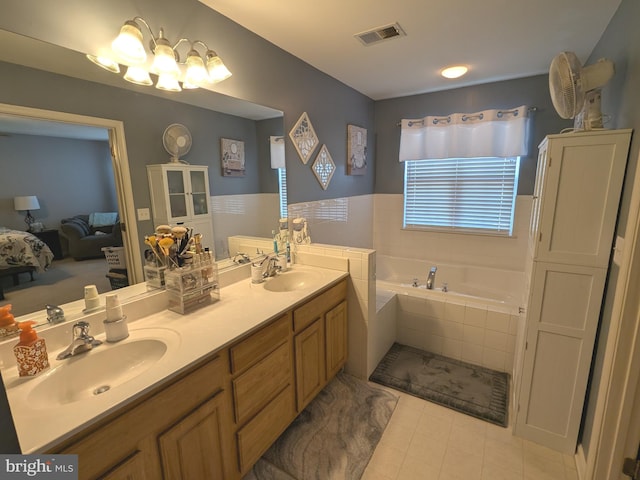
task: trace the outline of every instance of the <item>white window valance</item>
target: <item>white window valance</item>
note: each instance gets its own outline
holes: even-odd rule
[[[399,161],[452,158],[494,157],[515,157],[527,155],[528,122],[529,118],[527,106],[522,106],[514,109],[490,110],[473,113],[456,113],[445,116],[429,116],[419,119],[403,119],[401,123],[401,132]]]
[[[284,168],[286,167],[285,162],[285,145],[283,136],[270,136],[270,145],[271,167],[272,169]]]

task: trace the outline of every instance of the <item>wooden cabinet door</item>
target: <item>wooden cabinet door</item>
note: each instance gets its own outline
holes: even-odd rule
[[[99,480],[145,480],[148,478],[145,473],[143,456],[139,450],[126,459],[120,464],[106,474],[100,477]]]
[[[320,392],[325,385],[325,352],[324,323],[321,317],[294,338],[295,346],[297,409],[298,412],[302,411],[307,404]]]
[[[345,300],[326,313],[325,318],[326,352],[326,380],[328,381],[334,377],[346,362],[347,358],[347,303]]]
[[[220,392],[163,434],[158,438],[162,463],[165,478],[174,480],[209,479],[225,479],[223,446],[225,439],[223,428],[226,412],[224,400],[224,392]]]

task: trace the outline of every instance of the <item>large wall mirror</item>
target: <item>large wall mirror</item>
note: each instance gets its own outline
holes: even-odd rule
[[[31,168],[31,176],[23,171],[13,176],[5,175],[0,182],[11,182],[11,188],[2,188],[6,193],[0,197],[0,227],[24,230],[23,213],[13,209],[13,197],[21,192],[26,195],[40,195],[41,212],[33,212],[36,217],[48,216],[43,221],[47,229],[59,229],[61,218],[96,210],[112,210],[118,212],[127,229],[123,234],[123,242],[126,252],[126,267],[133,282],[142,282],[142,255],[144,234],[154,228],[151,222],[138,218],[138,209],[151,208],[146,181],[146,164],[168,162],[170,157],[161,148],[161,136],[164,124],[152,125],[139,133],[141,137],[153,136],[157,144],[137,138],[138,131],[127,125],[127,120],[108,120],[118,115],[91,117],[65,114],[58,110],[22,108],[20,98],[15,101],[6,95],[0,98],[0,155],[3,162],[20,158],[17,147],[41,144],[50,153],[41,159],[43,167]],[[245,140],[248,145],[247,154],[251,156],[252,177],[246,181],[223,178],[215,160],[210,160],[219,153],[211,143],[187,160],[199,165],[202,158],[210,163],[211,201],[217,259],[221,260],[235,253],[228,250],[227,237],[233,235],[268,236],[277,225],[279,210],[276,173],[269,168],[269,135],[282,135],[282,113],[277,110],[208,91],[182,97],[132,86],[141,102],[149,104],[156,97],[183,104],[197,105],[200,117],[203,107],[215,114],[216,123],[229,119],[230,125],[224,136]],[[119,89],[129,89],[127,83],[116,77],[110,78],[86,60],[83,54],[0,30],[0,59],[8,69],[20,65],[22,73],[34,70],[59,73],[60,64],[65,65],[65,76],[111,85],[108,90],[117,93]],[[76,157],[65,153],[55,154],[51,148],[62,143],[67,150],[78,143],[85,153],[77,156],[85,159],[87,151],[94,151],[103,163],[95,174],[106,193],[99,202],[82,201],[71,195],[69,183],[55,182],[55,176],[43,173],[56,166],[51,164],[56,157]],[[35,273],[36,279],[44,280],[49,296],[39,299],[29,293],[30,283],[28,275],[20,278],[20,288],[14,289],[10,277],[2,279],[6,297],[0,304],[12,303],[17,314],[43,313],[43,303],[65,304],[82,298],[82,288],[74,288],[73,292],[58,290],[55,282],[49,284],[45,277],[57,267],[55,259],[49,272]],[[83,178],[88,167],[86,162],[77,166],[72,163],[59,164],[55,174],[64,176],[77,185],[74,190],[97,189]],[[65,258],[60,260],[74,265],[80,277],[79,284],[93,283],[92,278],[105,277],[109,267],[105,259],[94,259],[99,270],[81,268],[84,262]],[[52,58],[56,58],[56,65],[49,65]],[[56,77],[59,82],[65,82],[64,77]],[[163,102],[162,111],[166,111],[167,104]],[[6,163],[2,169],[11,171]],[[11,294],[20,290],[20,296]]]

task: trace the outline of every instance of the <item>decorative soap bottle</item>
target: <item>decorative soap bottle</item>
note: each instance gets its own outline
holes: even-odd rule
[[[38,337],[36,332],[31,326],[36,322],[30,321],[25,322],[19,322],[18,326],[21,330],[19,343],[14,348],[14,353],[16,357],[19,374],[21,376],[33,376],[50,367],[44,339]]]
[[[0,336],[4,336],[13,334],[17,332],[18,328],[13,315],[11,312],[12,304],[7,304],[0,307]]]

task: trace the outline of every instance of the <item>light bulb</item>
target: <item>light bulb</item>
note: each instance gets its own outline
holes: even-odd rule
[[[171,74],[164,73],[159,75],[157,83],[156,88],[167,91],[178,92],[182,90],[180,86],[176,76]]]
[[[211,82],[219,82],[228,78],[232,75],[218,55],[214,52],[210,50],[207,54],[207,69],[211,78]]]
[[[101,55],[95,56],[87,53],[86,57],[95,64],[99,66],[104,69],[113,73],[120,73],[119,64],[110,58],[103,56],[99,56]]]
[[[187,67],[186,72],[186,83],[196,86],[204,82],[210,82],[209,76],[202,59],[196,50],[192,50],[188,53],[186,63]]]
[[[449,67],[442,70],[441,75],[446,78],[453,79],[458,78],[462,76],[467,73],[468,67],[460,65]]]
[[[136,65],[146,62],[146,53],[142,41],[142,33],[138,25],[134,21],[128,20],[121,28],[119,35],[112,43],[112,48],[121,62],[127,65]]]
[[[140,85],[149,86],[153,84],[148,72],[144,68],[137,66],[129,66],[124,76],[124,79],[132,83]]]
[[[173,50],[166,39],[162,38],[158,38],[156,41],[156,45],[154,53],[154,58],[151,71],[159,75],[164,74],[177,74],[179,70],[175,57],[175,54]]]

